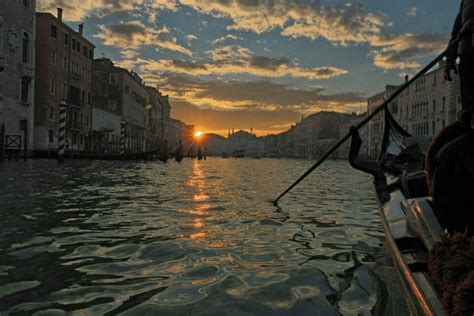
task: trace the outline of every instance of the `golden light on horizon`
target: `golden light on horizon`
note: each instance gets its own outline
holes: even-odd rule
[[[195,138],[198,138],[202,136],[203,134],[203,132],[202,131],[198,131],[194,134]]]

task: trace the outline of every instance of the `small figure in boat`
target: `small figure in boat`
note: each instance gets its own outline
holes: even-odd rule
[[[163,162],[164,163],[166,163],[168,159],[168,144],[167,140],[164,140],[161,152],[160,151],[160,155],[159,160]]]
[[[182,161],[184,154],[184,149],[183,145],[182,140],[179,140],[179,143],[177,148],[176,151],[175,161],[180,162]]]
[[[445,73],[445,79],[452,82],[451,71],[453,71],[457,74],[459,69],[460,82],[461,88],[462,110],[460,117],[461,122],[465,127],[470,123],[472,111],[468,111],[474,107],[474,89],[472,88],[474,84],[474,0],[462,0],[460,10],[455,20],[450,41],[446,60]],[[456,59],[460,57],[460,64],[456,68]],[[451,45],[458,39],[460,40],[458,45]]]
[[[202,160],[203,158],[202,147],[200,146],[198,146],[197,155],[198,160]]]

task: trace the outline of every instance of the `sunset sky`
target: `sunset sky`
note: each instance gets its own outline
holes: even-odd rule
[[[97,45],[96,58],[104,55],[120,65],[138,72],[148,84],[158,85],[163,92],[170,95],[172,104],[172,116],[194,125],[196,129],[226,134],[229,128],[253,130],[260,135],[285,130],[305,115],[322,110],[363,112],[367,96],[383,90],[385,84],[401,84],[403,75],[413,73],[446,47],[453,21],[460,4],[460,0],[366,0],[354,1],[202,0],[38,0],[38,11],[49,11],[53,13],[58,5],[64,9],[65,20],[75,28],[79,21],[85,22],[85,36]]]

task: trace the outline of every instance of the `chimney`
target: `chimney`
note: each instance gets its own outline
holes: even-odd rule
[[[406,84],[409,80],[409,75],[405,75],[405,82]]]
[[[59,21],[62,21],[63,15],[63,9],[58,7],[57,10],[57,17]]]
[[[84,23],[80,23],[82,24],[79,24],[79,33],[82,37],[84,28]]]

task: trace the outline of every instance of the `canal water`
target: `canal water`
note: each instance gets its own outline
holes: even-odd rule
[[[24,162],[0,162],[0,314],[62,314],[73,311],[79,314],[219,314],[316,314],[325,315],[373,313],[387,292],[386,285],[375,273],[380,267],[379,259],[384,243],[371,177],[354,170],[345,161],[329,161],[297,187],[275,207],[270,202],[311,165],[311,161],[276,159],[232,159],[210,158],[206,161],[186,160],[181,163],[68,161],[63,166],[52,160],[31,160]]]

